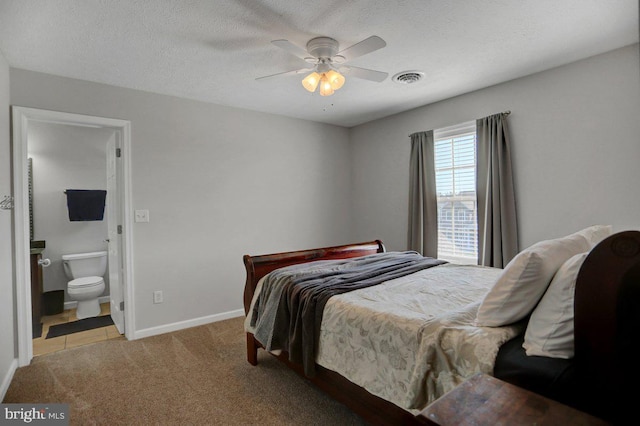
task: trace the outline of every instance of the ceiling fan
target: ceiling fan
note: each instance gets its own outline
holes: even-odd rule
[[[377,82],[381,82],[386,79],[389,73],[347,65],[347,62],[386,46],[386,42],[378,36],[372,36],[340,51],[339,44],[335,39],[328,37],[317,37],[309,40],[306,46],[306,50],[286,40],[275,40],[271,43],[306,62],[305,67],[298,69],[261,77],[255,80],[261,80],[279,76],[309,73],[302,81],[302,85],[309,91],[314,92],[320,85],[320,95],[325,96],[331,95],[344,84],[345,80],[343,74],[358,78]]]

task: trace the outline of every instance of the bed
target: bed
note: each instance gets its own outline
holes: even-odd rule
[[[633,397],[622,391],[629,383],[637,383],[638,375],[631,367],[638,350],[636,327],[640,322],[640,231],[627,231],[610,235],[610,227],[594,226],[562,238],[541,242],[523,251],[503,269],[439,263],[371,285],[331,294],[319,308],[318,324],[312,327],[312,368],[307,356],[291,356],[299,350],[290,345],[287,350],[265,338],[255,318],[268,312],[267,296],[284,284],[273,277],[300,277],[309,272],[324,277],[327,272],[362,264],[370,265],[398,254],[387,252],[381,240],[353,244],[254,256],[243,257],[247,275],[244,292],[245,322],[248,363],[258,365],[258,348],[265,348],[292,369],[372,424],[418,424],[416,414],[427,405],[476,373],[483,372],[608,420],[614,421],[630,412]],[[519,281],[511,283],[507,297],[499,284],[522,262],[544,264],[537,278],[520,271]],[[547,343],[546,328],[566,325],[556,347]],[[525,317],[505,301],[505,297],[525,305]],[[296,335],[289,329],[283,338],[289,343]],[[531,279],[543,282],[534,292]],[[289,315],[282,321],[295,324]],[[399,314],[393,303],[403,305]],[[564,298],[559,310],[557,298]],[[413,259],[414,254],[402,252]],[[286,298],[282,292],[275,297]],[[538,315],[539,321],[529,322]]]

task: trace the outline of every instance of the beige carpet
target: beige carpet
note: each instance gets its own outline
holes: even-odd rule
[[[133,341],[119,340],[102,342],[34,358],[31,365],[17,369],[3,403],[70,403],[70,424],[75,425],[107,424],[112,425],[334,425],[364,425],[363,421],[344,406],[332,400],[264,351],[259,351],[259,365],[254,367],[246,362],[245,341],[242,317]]]

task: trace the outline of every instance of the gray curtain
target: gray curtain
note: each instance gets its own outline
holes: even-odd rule
[[[410,174],[409,215],[409,227],[408,242],[409,250],[414,250],[425,256],[437,258],[438,244],[437,204],[434,157],[434,145],[433,130],[424,132],[420,132],[410,135],[411,141]]]
[[[510,141],[507,123],[508,113],[501,113],[477,120],[477,181],[478,215],[478,236],[479,264],[503,268],[518,252],[518,244],[516,210],[510,153]]]

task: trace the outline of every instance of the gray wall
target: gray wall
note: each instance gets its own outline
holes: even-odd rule
[[[71,79],[16,69],[11,69],[11,103],[15,105],[130,120],[132,124],[132,172],[133,209],[149,209],[150,223],[136,223],[133,230],[136,330],[142,330],[241,309],[245,274],[241,256],[348,242],[350,226],[350,155],[347,130],[338,127]],[[164,291],[164,304],[153,304],[153,290]]]
[[[11,218],[12,210],[0,210],[0,358],[0,397],[3,397],[9,384],[10,376],[13,372],[12,365],[15,361],[16,353],[16,326],[14,306],[12,238],[13,231]],[[7,195],[12,194],[11,181],[10,119],[9,108],[10,98],[9,65],[0,51],[0,201]]]
[[[106,189],[106,144],[114,135],[114,130],[45,123],[31,123],[28,135],[28,155],[32,159],[33,177],[33,223],[35,240],[45,240],[46,246],[42,256],[51,260],[51,265],[43,270],[44,284],[44,291],[65,290],[65,301],[70,300],[66,291],[68,279],[65,274],[62,263],[62,254],[68,254],[109,250],[106,241],[108,235],[107,224],[108,214],[105,208],[105,221],[69,221],[64,189]],[[105,275],[105,290],[103,295],[109,295],[108,275]]]
[[[564,235],[592,224],[612,224],[615,231],[640,228],[640,197],[637,192],[640,178],[640,77],[637,44],[565,66],[422,107],[350,129],[353,164],[353,237],[357,240],[381,237],[390,249],[403,250],[407,248],[409,133],[452,125],[506,110],[513,111],[509,118],[521,249],[543,239]]]

